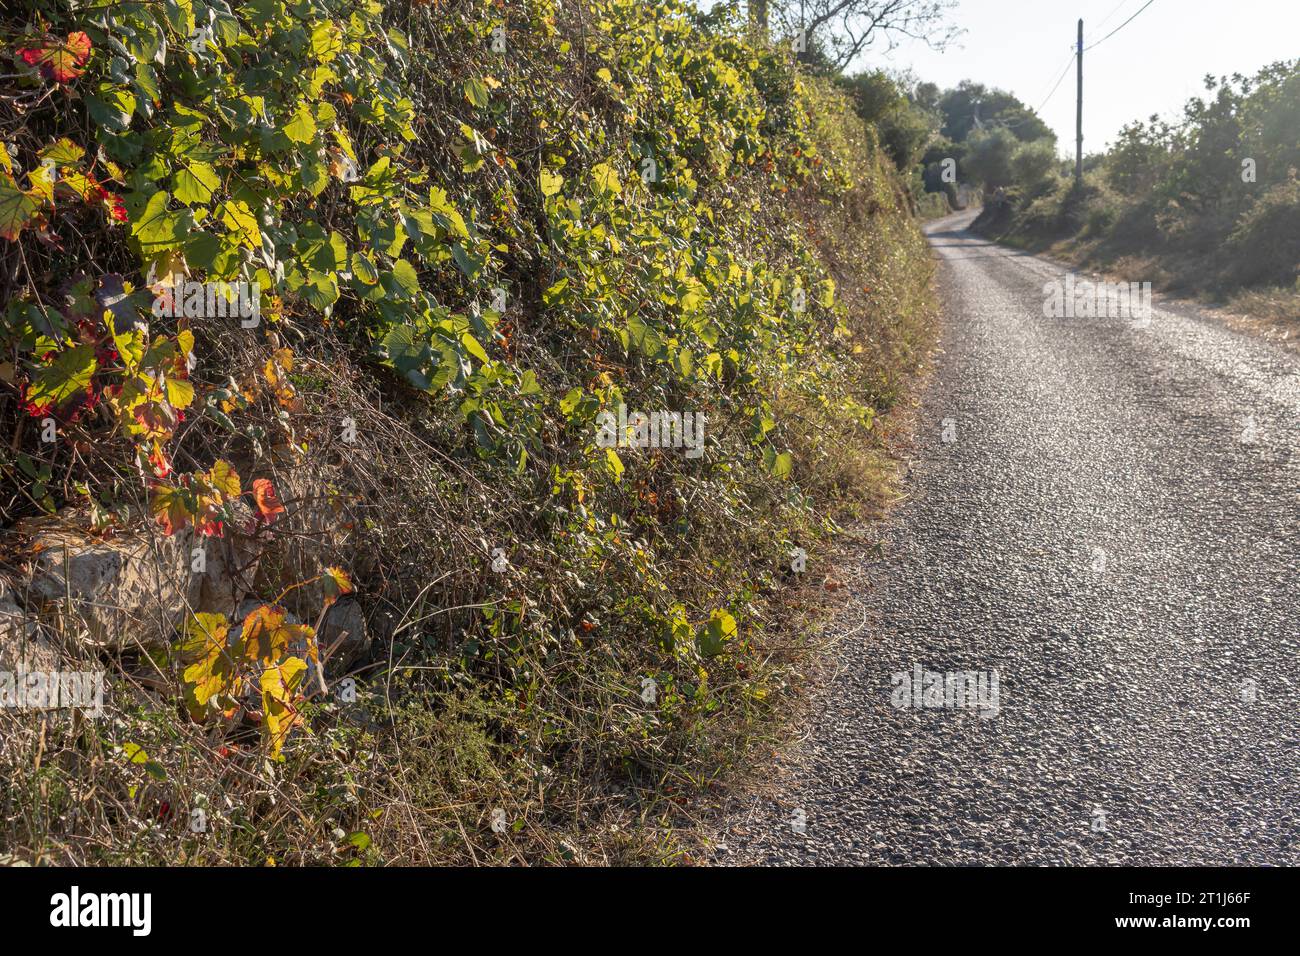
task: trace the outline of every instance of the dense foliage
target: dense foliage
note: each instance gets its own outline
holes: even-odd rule
[[[1,457],[4,525],[55,515],[93,534],[241,535],[288,552],[341,536],[329,569],[287,589],[251,582],[258,606],[239,623],[197,607],[170,649],[139,648],[175,682],[127,694],[135,702],[94,741],[69,736],[65,761],[47,755],[44,772],[67,774],[41,806],[10,812],[9,842],[36,856],[49,840],[78,860],[99,845],[75,826],[120,826],[120,808],[79,824],[51,822],[76,795],[79,752],[127,754],[113,781],[139,813],[141,767],[174,788],[169,805],[259,779],[311,805],[292,822],[258,798],[231,806],[218,833],[179,852],[163,827],[124,852],[130,859],[315,859],[344,850],[407,860],[473,856],[495,804],[550,853],[556,827],[580,833],[607,813],[626,814],[627,791],[717,767],[702,755],[760,711],[782,681],[763,642],[768,602],[798,543],[814,549],[841,512],[879,484],[851,473],[917,353],[927,298],[923,250],[871,131],[847,122],[839,95],[802,77],[788,53],[752,43],[734,17],[700,15],[677,0],[379,2],[375,0],[171,0],[91,5],[39,0],[0,32],[16,71],[0,104],[0,282],[4,282],[0,415],[16,437]],[[311,614],[355,583],[379,642],[356,706],[312,699],[304,675],[315,629],[292,623],[284,607],[294,586]],[[597,422],[619,407],[701,413],[708,424],[703,457],[602,447]],[[232,307],[223,319],[189,307],[196,282],[257,290],[256,320]],[[266,765],[239,734],[241,690],[261,684],[263,733],[281,766]],[[166,719],[183,705],[220,736],[180,733]],[[295,521],[318,498],[334,518],[308,533]],[[525,852],[494,835],[493,853]],[[119,661],[126,688],[136,656]]]
[[[1056,176],[1055,136],[1036,114],[1012,94],[967,80],[945,91],[908,73],[893,74],[877,69],[839,79],[861,119],[878,130],[882,144],[906,179],[915,205],[925,215],[941,215],[963,206],[970,194],[963,197],[960,186],[992,192],[1018,182],[1030,192],[1046,189]]]

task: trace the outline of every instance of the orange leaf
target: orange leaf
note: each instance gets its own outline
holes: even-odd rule
[[[335,567],[327,567],[324,573],[322,583],[324,595],[324,602],[327,607],[332,604],[341,596],[352,592],[354,588],[349,576],[342,569]]]
[[[299,411],[301,403],[297,400],[296,391],[288,376],[293,366],[293,352],[287,348],[279,348],[266,362],[263,369],[263,375],[281,406],[293,411]]]
[[[306,625],[285,623],[286,611],[278,606],[260,605],[245,618],[242,629],[245,656],[251,660],[260,660],[269,665],[283,659],[289,652],[291,643],[300,642],[309,647],[314,636],[314,629]]]
[[[184,489],[160,483],[155,489],[150,505],[150,509],[166,536],[171,536],[188,524],[192,513],[188,494]]]
[[[284,628],[285,611],[281,608],[268,605],[261,605],[249,613],[243,622],[242,635],[246,652],[250,658],[271,661],[279,659],[287,649],[288,636]]]
[[[272,483],[266,479],[256,479],[253,483],[253,492],[260,519],[268,524],[272,523],[277,516],[285,512],[285,508],[280,501]]]

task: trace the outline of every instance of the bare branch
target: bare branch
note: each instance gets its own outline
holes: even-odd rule
[[[920,40],[933,48],[942,50],[962,32],[951,19],[950,14],[957,0],[771,0],[774,22],[780,31],[788,35],[804,34],[808,52],[804,58],[835,72],[845,70],[864,50],[883,39],[891,50],[904,38]]]

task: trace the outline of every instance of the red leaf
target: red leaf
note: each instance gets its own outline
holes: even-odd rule
[[[148,462],[152,469],[155,476],[159,478],[165,478],[171,473],[172,469],[170,461],[161,446],[155,442],[153,446],[152,450],[148,456]]]
[[[19,59],[30,66],[38,67],[42,76],[61,84],[66,84],[82,75],[84,66],[91,55],[92,42],[85,32],[77,31],[69,34],[64,42],[52,36],[46,36],[40,46],[19,48],[16,52]]]

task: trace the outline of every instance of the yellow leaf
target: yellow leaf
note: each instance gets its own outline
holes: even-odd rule
[[[195,390],[191,382],[169,375],[166,380],[166,390],[168,402],[176,409],[183,409],[192,404],[195,396]]]
[[[263,726],[273,758],[278,758],[291,730],[301,719],[301,714],[294,705],[298,687],[301,683],[307,668],[306,662],[297,657],[290,657],[281,664],[267,668],[262,675],[260,681],[263,710]]]
[[[226,499],[233,499],[239,497],[241,493],[241,484],[239,475],[227,461],[219,459],[214,464],[207,474],[207,483]]]
[[[621,184],[618,174],[614,168],[608,164],[602,163],[592,168],[592,181],[595,192],[602,197],[614,196],[621,192]]]
[[[198,705],[203,709],[216,694],[228,693],[236,678],[236,659],[228,645],[229,623],[223,614],[209,613],[196,613],[187,623],[182,649],[186,660],[192,661],[184,670],[183,677]]]

